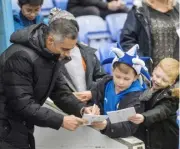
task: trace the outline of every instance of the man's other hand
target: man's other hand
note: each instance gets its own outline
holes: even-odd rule
[[[64,116],[62,127],[68,130],[72,131],[76,130],[79,126],[84,125],[86,122],[86,120],[76,117],[74,115],[70,115],[68,116]]]

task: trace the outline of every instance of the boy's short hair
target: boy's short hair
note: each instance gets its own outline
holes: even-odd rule
[[[179,61],[175,59],[171,58],[165,58],[163,59],[158,63],[157,67],[159,67],[170,77],[171,81],[175,81],[177,78],[179,74]]]
[[[137,72],[130,66],[124,63],[119,62],[115,62],[113,65],[113,69],[118,68],[119,70],[125,74],[128,74],[130,70],[133,70],[135,77],[137,74]]]
[[[44,0],[18,0],[18,3],[20,7],[21,7],[26,4],[35,5],[35,6],[40,5],[42,5]]]

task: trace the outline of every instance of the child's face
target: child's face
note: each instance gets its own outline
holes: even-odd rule
[[[117,94],[125,90],[130,87],[133,82],[134,81],[138,78],[137,77],[135,74],[133,68],[131,71],[131,69],[127,72],[129,73],[125,73],[121,72],[117,67],[114,69],[113,70],[113,78],[115,86],[116,94]]]
[[[170,85],[174,84],[173,83],[171,80],[171,78],[164,72],[162,68],[157,66],[154,70],[152,74],[152,88],[155,90],[163,89],[169,86]]]
[[[41,6],[40,5],[36,6],[27,4],[24,4],[21,9],[22,13],[27,19],[32,21],[32,20],[36,19],[35,18],[38,14],[41,8]]]

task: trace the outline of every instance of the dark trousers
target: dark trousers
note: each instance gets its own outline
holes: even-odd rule
[[[35,149],[35,142],[33,134],[34,130],[33,127],[30,129],[29,130],[25,124],[8,119],[0,119],[0,149]]]
[[[105,18],[108,14],[119,13],[126,13],[130,10],[129,9],[125,7],[124,9],[116,10],[118,11],[113,11],[101,9],[95,6],[81,7],[83,6],[79,6],[72,8],[67,11],[71,12],[75,17],[87,15],[94,15],[102,17],[104,20]]]

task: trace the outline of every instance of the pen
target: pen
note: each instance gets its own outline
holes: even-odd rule
[[[95,114],[96,110],[96,104],[94,104],[92,108],[92,114]]]

